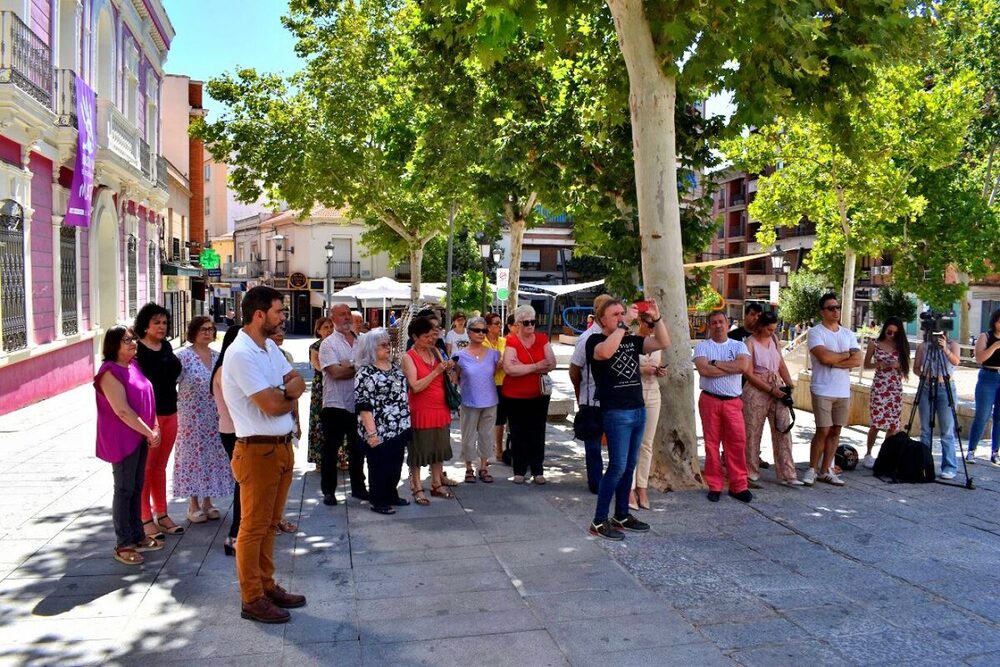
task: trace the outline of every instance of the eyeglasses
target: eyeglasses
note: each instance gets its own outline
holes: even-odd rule
[[[824,308],[826,310],[837,311],[841,310],[842,307],[840,305],[837,305],[833,306],[828,306]]]
[[[133,344],[137,343],[138,339],[137,337],[129,336],[123,336],[121,340],[122,344]]]
[[[384,348],[391,349],[391,343],[387,342],[381,342],[383,343],[378,343],[378,347],[380,348]]]
[[[469,328],[469,332],[473,333],[482,334],[486,334],[488,331],[488,329],[478,328]]]
[[[199,332],[212,333],[216,333],[217,329],[213,326],[207,326],[199,328]]]
[[[536,326],[538,320],[534,319],[530,319],[532,320],[524,320],[519,323],[522,325],[531,327]]]

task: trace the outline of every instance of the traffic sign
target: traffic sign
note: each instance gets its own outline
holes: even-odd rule
[[[509,295],[509,288],[498,288],[497,293],[497,299],[501,301],[506,301]]]
[[[496,270],[497,300],[504,301],[509,297],[509,268],[499,268]]]

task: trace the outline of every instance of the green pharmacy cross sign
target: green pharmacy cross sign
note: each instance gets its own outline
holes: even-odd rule
[[[202,268],[207,269],[218,269],[220,266],[220,256],[213,248],[206,248],[199,254],[199,261]]]

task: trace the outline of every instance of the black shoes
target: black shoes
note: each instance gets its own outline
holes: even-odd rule
[[[590,534],[596,536],[611,540],[619,541],[624,539],[624,535],[621,531],[616,529],[612,526],[610,521],[605,521],[601,523],[591,523],[589,530]]]
[[[323,498],[323,504],[329,506],[334,506],[338,504],[338,501],[335,494],[325,494]]]
[[[710,502],[719,502],[721,495],[721,491],[708,491],[707,497]]]
[[[630,514],[628,514],[622,519],[613,518],[609,519],[610,523],[612,527],[621,530],[626,530],[634,532],[647,532],[651,529],[649,524],[639,520]]]
[[[351,495],[355,498],[362,501],[366,501],[370,500],[370,493],[366,490],[363,489],[357,492],[352,490]]]
[[[399,497],[390,503],[395,506],[407,506],[411,504],[409,500]]]
[[[748,489],[737,493],[730,491],[728,495],[742,502],[747,503],[751,502],[753,495]]]
[[[381,514],[386,515],[391,515],[396,513],[396,510],[390,506],[379,506],[371,505],[370,507],[371,511]]]

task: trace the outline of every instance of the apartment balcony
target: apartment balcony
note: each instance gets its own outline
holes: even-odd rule
[[[97,140],[98,148],[106,150],[137,170],[140,170],[140,141],[137,128],[122,114],[118,110],[110,99],[97,98]]]
[[[144,141],[140,139],[139,142],[139,149],[140,167],[143,174],[148,181],[153,181],[152,163],[149,145]]]
[[[746,202],[746,198],[745,195],[738,195],[731,198],[730,207],[745,206]]]
[[[0,84],[10,84],[26,93],[46,109],[50,109],[52,105],[53,77],[54,72],[51,66],[51,49],[12,11],[1,11],[0,16]]]
[[[156,182],[158,187],[165,189],[168,187],[168,171],[166,159],[162,156],[156,156]]]
[[[247,279],[256,278],[263,275],[264,263],[258,260],[253,261],[225,263],[222,268],[222,276],[226,278],[239,279]]]
[[[54,90],[53,109],[56,115],[55,123],[57,126],[77,128],[76,97],[76,71],[69,69],[56,69],[54,79]]]
[[[360,262],[346,261],[333,261],[329,263],[332,277],[336,279],[341,278],[347,278],[360,279]],[[402,265],[397,267],[397,275],[398,277]],[[409,274],[409,265],[406,263],[406,273]]]

